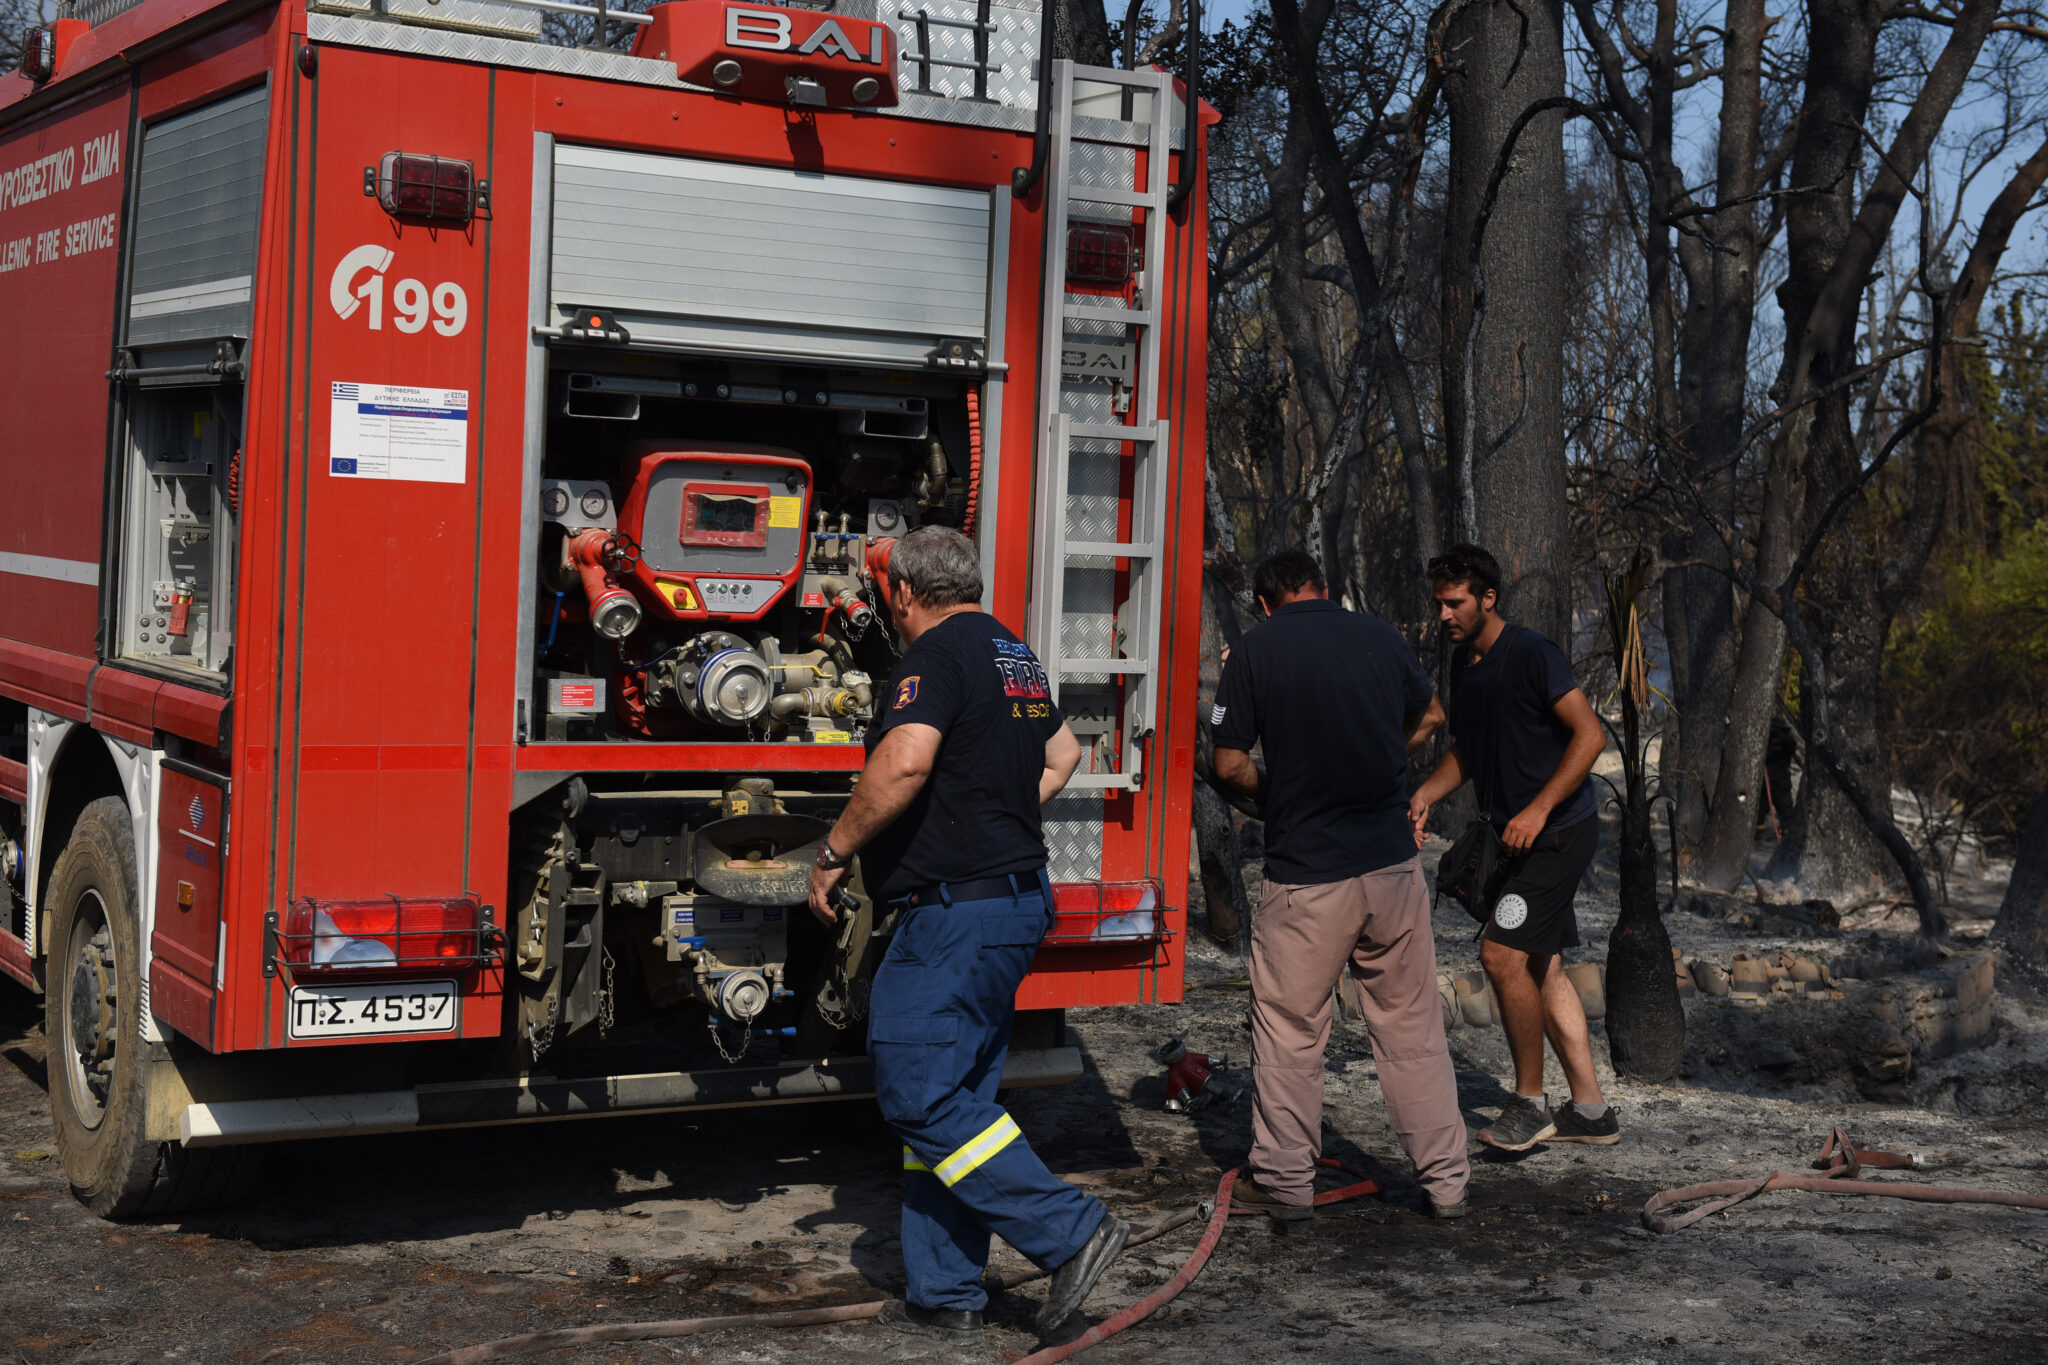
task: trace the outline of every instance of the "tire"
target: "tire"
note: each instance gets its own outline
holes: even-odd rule
[[[150,1064],[167,1056],[165,1045],[143,1042],[137,867],[131,817],[122,799],[109,797],[87,805],[53,871],[46,902],[51,914],[50,951],[46,961],[45,1025],[50,1099],[59,1155],[76,1197],[101,1217],[119,1219],[226,1204],[246,1196],[260,1177],[263,1148],[186,1149],[180,1144],[145,1139]]]

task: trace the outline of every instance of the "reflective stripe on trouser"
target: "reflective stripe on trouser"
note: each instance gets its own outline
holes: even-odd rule
[[[1470,1171],[1465,1130],[1438,997],[1430,906],[1418,859],[1337,882],[1315,885],[1265,884],[1254,925],[1251,961],[1254,1079],[1257,1093],[1250,1167],[1259,1181],[1289,1203],[1310,1202],[1314,1161],[1321,1151],[1324,1056],[1331,1027],[1333,984],[1346,963],[1359,983],[1387,1118],[1433,1203],[1462,1200]]]
[[[871,993],[869,1049],[874,1061],[878,1102],[903,1143],[904,1190],[902,1236],[910,1302],[929,1308],[980,1310],[987,1300],[980,1282],[994,1233],[1041,1267],[1056,1267],[1072,1257],[1091,1236],[1106,1211],[1100,1201],[1051,1175],[995,1097],[1008,1048],[1016,992],[1049,922],[1048,897],[1027,892],[1024,897],[924,906],[903,913]]]

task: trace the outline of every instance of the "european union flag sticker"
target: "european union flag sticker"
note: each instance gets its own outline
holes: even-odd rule
[[[357,462],[356,458],[334,457],[330,459],[330,475],[357,475]]]

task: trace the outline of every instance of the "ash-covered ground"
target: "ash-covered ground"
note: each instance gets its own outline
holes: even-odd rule
[[[1662,1187],[1804,1166],[1836,1123],[1865,1147],[1933,1153],[1935,1170],[1878,1177],[2047,1193],[2048,1012],[2000,986],[1990,1046],[1914,1066],[1881,1104],[1853,1055],[1828,1055],[1846,999],[1689,1000],[1687,1076],[1669,1087],[1610,1083],[1626,1136],[1617,1148],[1550,1146],[1516,1159],[1477,1158],[1471,1218],[1431,1222],[1386,1126],[1363,1027],[1340,1023],[1328,1057],[1327,1151],[1381,1178],[1388,1193],[1337,1207],[1282,1235],[1257,1218],[1234,1219],[1207,1270],[1167,1311],[1087,1353],[1100,1363],[1244,1358],[1405,1362],[2048,1361],[2048,1213],[1785,1192],[1766,1195],[1694,1228],[1660,1238],[1641,1225],[1643,1200]],[[279,1149],[262,1195],[242,1209],[153,1224],[107,1225],[72,1201],[53,1155],[38,1004],[8,985],[0,997],[0,1362],[407,1362],[451,1347],[544,1328],[862,1302],[899,1288],[896,1146],[866,1103],[297,1144]],[[1250,1098],[1187,1118],[1163,1112],[1153,1048],[1170,1033],[1233,1061],[1224,1083],[1244,1086],[1243,962],[1195,934],[1186,1005],[1090,1011],[1069,1016],[1090,1068],[1080,1083],[1014,1096],[1013,1112],[1048,1163],[1139,1224],[1207,1197],[1249,1146]],[[866,1324],[780,1331],[763,1329],[553,1352],[537,1360],[779,1362],[1014,1361],[1029,1351],[1036,1286],[997,1298],[986,1348],[962,1353]],[[1850,932],[1825,932],[1761,911],[1754,927],[1674,910],[1667,924],[1687,959],[1794,951],[1820,960],[1903,942],[1908,918],[1873,907],[1845,914]],[[1200,1230],[1192,1225],[1125,1256],[1088,1304],[1095,1319],[1161,1285],[1184,1261]],[[1508,1062],[1497,1028],[1451,1033],[1469,1122],[1494,1114]],[[1600,959],[1613,916],[1611,851],[1580,898],[1584,958]],[[1447,971],[1475,965],[1469,921],[1448,904],[1438,912],[1438,953]],[[1955,947],[1963,954],[1983,921],[1964,920]]]

